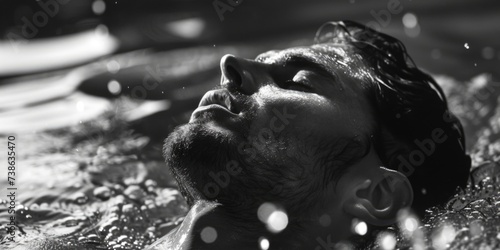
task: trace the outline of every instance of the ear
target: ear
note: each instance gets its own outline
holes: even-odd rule
[[[351,186],[344,203],[344,208],[345,212],[370,224],[377,226],[386,226],[397,222],[397,214],[400,209],[411,206],[413,199],[413,191],[409,181],[404,175],[396,171],[388,169],[380,166],[377,170],[365,175],[369,178],[359,178],[355,179]]]

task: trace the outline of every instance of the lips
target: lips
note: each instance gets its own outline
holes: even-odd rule
[[[214,90],[206,93],[202,98],[198,106],[198,108],[212,105],[217,105],[228,110],[230,112],[235,114],[239,114],[240,111],[237,108],[234,101],[233,97],[225,90]]]

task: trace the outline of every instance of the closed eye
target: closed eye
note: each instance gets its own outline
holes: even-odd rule
[[[286,82],[285,80],[285,84],[284,88],[286,89],[298,91],[307,92],[312,92],[313,88],[309,85],[306,83],[298,81],[291,80],[287,80]]]

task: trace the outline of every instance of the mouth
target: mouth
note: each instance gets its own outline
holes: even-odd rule
[[[190,122],[194,120],[199,117],[202,112],[216,112],[220,114],[223,114],[231,116],[235,116],[239,115],[241,110],[238,108],[234,99],[227,91],[228,90],[221,89],[209,91],[203,96],[197,108],[193,113],[191,117]]]
[[[241,112],[239,111],[234,103],[233,97],[226,91],[224,90],[214,90],[206,93],[202,98],[198,106],[198,108],[206,106],[215,105],[221,106],[223,108],[234,114],[238,114]]]

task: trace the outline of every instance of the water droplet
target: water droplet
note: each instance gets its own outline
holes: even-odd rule
[[[90,234],[86,236],[87,240],[92,241],[98,241],[101,239],[95,234]]]
[[[147,187],[151,187],[149,186],[155,187],[157,186],[157,182],[153,180],[149,179],[145,181],[145,186]]]
[[[102,200],[106,200],[110,198],[111,194],[111,190],[108,187],[104,186],[100,186],[102,187],[98,187],[93,190],[93,195],[98,198]]]
[[[79,192],[75,194],[74,198],[74,202],[78,204],[84,204],[88,201],[88,197],[83,193]]]
[[[129,242],[129,237],[126,235],[122,235],[118,237],[116,241],[118,242],[116,243]]]
[[[145,192],[140,186],[136,185],[131,185],[125,189],[124,194],[133,200],[139,200],[143,198],[146,194]]]

